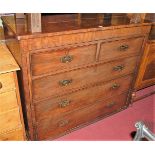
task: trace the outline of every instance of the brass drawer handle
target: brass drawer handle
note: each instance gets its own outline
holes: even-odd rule
[[[128,49],[130,47],[127,45],[122,45],[119,47],[120,51],[124,51]]]
[[[0,81],[0,90],[2,87],[2,83]]]
[[[112,102],[108,104],[105,106],[108,108],[114,107],[112,106],[116,105],[116,102]]]
[[[59,81],[59,85],[62,86],[66,86],[72,83],[72,79],[68,80],[63,80]]]
[[[61,108],[63,108],[67,106],[69,106],[69,105],[71,101],[66,99],[66,100],[61,101],[59,104]]]
[[[120,87],[120,85],[115,83],[115,84],[112,85],[112,89],[116,89]]]
[[[69,122],[68,120],[63,120],[59,122],[58,125],[59,127],[63,127],[67,125]]]
[[[64,56],[60,59],[62,63],[67,63],[72,61],[73,60],[73,56],[69,55],[65,55],[67,56]]]
[[[113,67],[113,70],[116,71],[120,71],[124,69],[126,67],[123,65],[120,65]]]

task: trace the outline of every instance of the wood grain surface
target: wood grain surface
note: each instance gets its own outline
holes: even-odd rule
[[[26,127],[29,132],[31,140],[43,140],[57,137],[64,134],[71,129],[80,126],[82,127],[85,123],[90,122],[98,118],[107,116],[122,110],[122,106],[126,108],[131,102],[131,94],[134,90],[134,84],[139,65],[139,61],[143,54],[143,50],[151,27],[151,23],[145,23],[131,24],[129,19],[118,14],[118,18],[116,17],[101,20],[101,16],[97,14],[88,17],[88,15],[68,14],[70,15],[58,16],[59,15],[52,16],[42,15],[42,32],[36,33],[31,33],[27,31],[25,19],[16,19],[16,32],[12,31],[11,25],[10,21],[3,18],[5,38],[10,41],[6,44],[12,52],[15,58],[20,65],[21,71],[19,74],[21,91]],[[111,103],[108,107],[104,104],[109,102]],[[62,80],[68,80],[63,83],[65,86],[62,85]],[[112,102],[118,101],[118,104],[112,104]],[[63,20],[63,24],[59,22]],[[102,104],[102,100],[106,101]]]

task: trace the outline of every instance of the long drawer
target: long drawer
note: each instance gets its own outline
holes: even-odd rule
[[[102,43],[101,46],[99,60],[101,61],[105,61],[113,59],[117,59],[121,57],[132,55],[136,55],[139,54],[140,51],[142,46],[143,40],[142,36],[141,38],[134,38],[122,40],[109,42],[105,43]]]
[[[107,100],[93,104],[92,105],[74,112],[64,116],[56,119],[52,117],[42,121],[38,122],[37,129],[38,139],[41,140],[51,137],[51,138],[55,138],[66,132],[66,131],[76,127],[85,123],[90,122],[97,118],[107,116],[105,115],[111,114],[117,111],[120,111],[122,107],[126,106],[127,93],[125,93],[118,96],[115,96]]]
[[[75,92],[62,96],[56,98],[52,98],[44,101],[35,103],[35,107],[36,117],[37,121],[50,117],[56,118],[59,116],[61,116],[67,112],[73,111],[79,108],[87,106],[88,104],[92,104],[99,100],[102,100],[108,98],[113,97],[113,95],[118,95],[122,93],[123,92],[127,92],[130,86],[132,79],[132,75],[128,75],[105,83],[100,84],[96,86],[91,87],[87,89],[85,89]]]
[[[45,98],[51,96],[55,96],[64,94],[68,91],[70,91],[74,89],[78,89],[82,87],[86,86],[99,82],[107,81],[118,77],[124,75],[134,72],[137,60],[137,57],[129,57],[131,58],[122,59],[109,63],[97,65],[88,68],[84,68],[77,70],[73,70],[73,71],[49,76],[37,79],[32,82],[32,87],[33,97],[33,101]]]
[[[32,75],[41,75],[45,73],[53,72],[67,68],[68,69],[73,67],[91,63],[95,61],[96,50],[97,46],[96,44],[92,44],[94,45],[83,46],[74,48],[66,49],[40,52],[41,53],[35,53],[31,55],[31,67]]]

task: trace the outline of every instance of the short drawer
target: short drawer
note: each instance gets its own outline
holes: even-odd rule
[[[0,133],[8,131],[16,128],[21,125],[20,120],[20,118],[19,109],[17,108],[11,111],[5,112],[7,113],[1,113],[0,116]]]
[[[44,119],[50,117],[56,118],[61,116],[68,112],[74,111],[75,110],[79,108],[87,106],[88,104],[92,104],[100,100],[104,100],[104,99],[113,97],[114,95],[118,95],[124,92],[126,92],[128,91],[132,80],[132,76],[130,75],[128,76],[127,76],[110,81],[106,83],[104,83],[85,89],[78,91],[62,96],[55,98],[53,98],[39,102],[35,103],[36,120],[38,121],[42,119]]]
[[[63,134],[71,129],[83,124],[86,123],[90,122],[100,117],[105,117],[103,116],[109,115],[116,112],[122,110],[120,109],[128,105],[126,103],[127,95],[126,93],[118,96],[114,96],[114,97],[104,101],[100,102],[99,102],[96,104],[92,104],[92,105],[74,112],[64,116],[56,119],[52,117],[45,120],[43,120],[40,122],[38,122],[37,131],[38,129],[38,138],[39,140],[43,140],[50,137],[53,138],[55,138]]]
[[[51,96],[62,95],[66,93],[68,91],[72,91],[73,89],[77,89],[99,82],[107,81],[123,75],[129,74],[134,72],[137,60],[137,57],[129,57],[131,58],[117,60],[109,63],[97,65],[91,67],[75,70],[68,72],[58,74],[45,77],[34,80],[33,80],[32,84],[33,100],[37,100],[45,98]]]
[[[0,74],[0,93],[5,92],[12,89],[15,89],[15,85],[13,73],[6,73],[4,74]]]
[[[20,129],[17,129],[13,131],[7,132],[9,133],[0,134],[0,141],[23,141],[25,138],[24,137],[22,128],[18,128]]]
[[[51,72],[55,72],[61,70],[66,69],[91,63],[95,61],[96,48],[96,44],[92,44],[94,45],[83,46],[74,48],[58,50],[48,51],[41,52],[39,53],[35,53],[31,55],[31,71],[33,76],[40,75]]]
[[[13,91],[10,91],[3,93],[0,94],[0,113],[4,112],[8,112],[6,111],[11,110],[18,107],[17,96],[16,98],[16,93],[13,89]]]
[[[132,38],[130,39],[122,40],[109,42],[105,43],[102,43],[101,46],[99,60],[104,61],[106,61],[112,59],[116,59],[118,58],[127,56],[132,55],[138,55],[140,52],[142,46],[143,40],[143,38]]]

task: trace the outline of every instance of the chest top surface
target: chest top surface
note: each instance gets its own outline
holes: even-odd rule
[[[18,65],[14,59],[12,55],[4,43],[0,43],[0,74],[9,72],[19,70],[19,66]]]
[[[80,15],[80,21],[77,14],[63,14],[57,15],[53,14],[49,14],[47,15],[42,15],[41,18],[41,32],[33,33],[29,32],[28,27],[28,20],[25,16],[25,18],[16,18],[13,16],[8,16],[2,17],[3,22],[13,31],[18,38],[19,39],[25,39],[38,37],[49,36],[77,33],[83,32],[96,31],[101,30],[101,31],[105,30],[109,30],[122,28],[127,27],[132,27],[150,25],[152,24],[146,21],[142,21],[138,23],[131,23],[129,18],[125,15],[122,16],[113,14],[111,16],[101,15],[95,14],[97,15],[89,14],[84,14]]]

